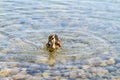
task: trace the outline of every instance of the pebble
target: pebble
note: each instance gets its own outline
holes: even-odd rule
[[[11,77],[13,78],[11,79],[16,80],[25,80],[27,77],[27,75],[18,74]]]
[[[69,80],[67,78],[63,77],[62,77],[58,80]]]
[[[115,58],[115,62],[118,63],[120,63],[120,58],[118,57],[119,58]]]
[[[70,78],[76,78],[77,76],[77,75],[76,71],[71,71],[70,74]]]
[[[117,69],[112,66],[109,66],[104,69],[106,69],[110,72],[109,73],[117,71],[115,70]]]
[[[105,63],[110,64],[115,64],[115,60],[112,58],[111,58]]]
[[[99,66],[101,64],[102,60],[101,59],[97,57],[98,58],[93,58],[89,60],[88,58],[88,60],[89,64],[93,66]]]
[[[15,68],[11,69],[10,75],[11,74],[12,75],[16,75],[18,72],[19,74],[19,72],[18,68]]]
[[[81,78],[85,75],[85,71],[81,69],[81,70],[78,71],[77,78]]]
[[[120,80],[120,76],[113,76],[111,80]]]
[[[60,76],[61,75],[60,71],[54,71],[49,75],[53,77],[56,76]]]
[[[100,66],[103,66],[101,67],[106,66],[107,66],[107,61],[105,60],[101,62]]]
[[[90,69],[89,68],[89,73],[97,73],[97,69],[94,67]]]
[[[86,77],[89,79],[92,78],[92,74],[88,73],[86,73]]]
[[[46,72],[42,73],[42,75],[45,79],[46,78],[50,77],[50,73],[49,72]]]
[[[119,63],[114,66],[119,69],[120,69],[120,63]]]
[[[109,73],[108,70],[107,70],[100,68],[101,69],[97,69],[97,74],[100,78],[101,77]]]
[[[19,74],[27,75],[27,72],[25,70],[21,70],[23,71],[19,72]]]
[[[78,71],[79,74],[85,74],[85,71],[81,69],[81,70]]]
[[[40,76],[30,76],[26,79],[25,80],[43,80],[43,77]],[[23,79],[24,80],[24,79]]]
[[[0,76],[2,77],[9,76],[11,72],[11,70],[9,69],[5,69],[0,71]]]
[[[6,47],[6,49],[0,50],[1,53],[7,53],[9,51]]]
[[[83,65],[82,68],[85,69],[91,68],[91,65]]]

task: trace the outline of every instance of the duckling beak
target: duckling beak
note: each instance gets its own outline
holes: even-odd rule
[[[51,48],[55,49],[55,45],[54,41],[47,43],[49,44]]]

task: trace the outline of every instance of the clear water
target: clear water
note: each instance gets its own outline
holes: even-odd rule
[[[60,80],[64,79],[68,80],[77,79],[94,79],[92,80],[99,79],[120,79],[120,58],[119,60],[120,54],[120,1],[118,0],[61,0],[7,0],[0,0],[0,68],[1,72],[0,73],[1,79],[9,80],[13,79],[17,79],[16,76],[24,80],[47,80],[51,79]],[[50,54],[46,51],[45,46],[47,39],[50,34],[58,34],[62,41],[62,49],[58,50],[55,54]],[[93,68],[98,69],[103,69],[103,71],[107,70],[108,72],[106,76],[102,75],[95,73],[94,77],[89,71]],[[94,62],[97,58],[101,60],[101,65],[105,61],[112,62],[108,60],[111,59],[116,62],[109,64],[108,63],[104,66],[94,64]],[[81,69],[84,71],[84,75],[79,75]],[[83,77],[86,75],[90,75],[93,77]],[[87,65],[90,68],[83,68]],[[112,72],[107,68],[112,68]],[[88,64],[90,60],[92,64]],[[50,64],[54,65],[51,68]],[[114,71],[115,68],[118,71]],[[24,75],[28,75],[25,78]],[[9,72],[7,75],[6,71]],[[54,74],[58,73],[58,75]],[[24,71],[24,73],[21,72]],[[73,73],[75,74],[70,74]]]

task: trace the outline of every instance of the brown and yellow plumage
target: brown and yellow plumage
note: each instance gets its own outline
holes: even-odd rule
[[[52,52],[60,48],[61,46],[61,42],[57,34],[53,34],[55,35],[51,35],[48,37],[48,41],[46,45],[48,51],[51,52]]]

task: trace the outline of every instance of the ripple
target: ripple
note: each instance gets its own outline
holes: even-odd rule
[[[93,80],[102,79],[108,79],[106,80],[115,79],[119,79],[119,71],[120,73],[119,65],[120,67],[119,50],[119,26],[119,1],[117,0],[112,1],[110,0],[103,1],[95,0],[90,0],[92,1],[86,0],[82,1],[78,0],[75,1],[71,0],[67,1],[67,0],[62,1],[60,0],[50,0],[52,1],[44,0],[19,0],[21,1],[15,0],[0,0],[0,13],[1,11],[0,18],[0,80],[57,80],[61,80],[66,79],[64,80],[89,79]],[[62,41],[62,48],[55,53],[51,54],[45,49],[45,45],[47,41],[49,35],[54,33],[58,34]]]
[[[110,49],[111,51],[110,45],[107,41],[91,33],[88,32],[90,31],[85,31],[81,30],[77,31],[72,31],[72,32],[68,30],[69,31],[65,30],[60,31],[56,32],[56,33],[60,34],[58,33],[62,33],[61,36],[62,34],[62,38],[63,44],[62,42],[63,46],[62,48],[63,50],[63,54],[74,55],[78,54],[81,55],[91,55],[89,54],[93,55],[104,54],[109,54]]]

